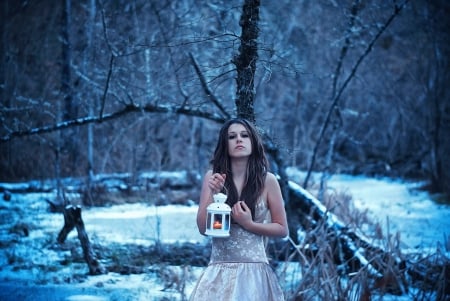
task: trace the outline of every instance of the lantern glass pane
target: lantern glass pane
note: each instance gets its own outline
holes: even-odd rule
[[[206,225],[207,229],[211,229],[211,213],[208,213],[207,216],[207,220]]]
[[[227,214],[223,216],[225,217],[224,225],[224,230],[228,231],[230,226],[230,216],[231,215]]]

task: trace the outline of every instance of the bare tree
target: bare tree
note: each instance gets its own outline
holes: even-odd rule
[[[339,125],[341,119],[339,105],[340,99],[346,88],[355,76],[359,67],[365,58],[368,56],[377,40],[390,25],[395,18],[399,15],[402,9],[408,2],[408,0],[398,5],[394,4],[393,11],[389,17],[374,36],[372,40],[369,42],[361,55],[354,64],[349,74],[342,82],[341,86],[338,89],[337,84],[341,74],[343,62],[346,56],[351,43],[350,36],[354,29],[356,16],[357,17],[360,4],[359,0],[355,0],[352,4],[348,28],[345,36],[345,41],[340,53],[335,72],[332,77],[333,81],[332,86],[331,105],[328,111],[324,122],[320,130],[318,139],[314,149],[313,155],[308,169],[308,173],[304,180],[303,187],[307,188],[310,175],[313,169],[315,163],[315,159],[317,155],[318,149],[324,137],[325,132],[332,121],[334,115],[337,119],[333,128],[331,138],[329,143],[327,159],[327,165],[329,165],[333,156],[336,137],[336,131]]]
[[[3,173],[11,179],[13,174],[22,175],[31,170],[35,178],[51,177],[46,167],[56,156],[49,144],[56,139],[51,132],[89,124],[89,132],[73,130],[77,157],[76,167],[62,169],[62,175],[86,175],[87,171],[128,171],[134,164],[126,153],[133,153],[132,133],[157,126],[161,135],[185,122],[170,115],[188,111],[203,119],[207,116],[202,149],[211,148],[212,140],[207,131],[231,115],[245,116],[256,121],[277,139],[272,142],[278,146],[280,156],[289,157],[303,169],[392,175],[427,176],[437,178],[434,160],[418,141],[421,133],[413,127],[426,125],[425,116],[413,115],[420,98],[408,104],[404,101],[408,91],[424,93],[413,87],[419,77],[409,82],[404,66],[413,63],[415,41],[407,39],[427,26],[409,25],[415,3],[402,12],[402,21],[393,23],[377,38],[381,18],[388,19],[385,15],[390,4],[354,2],[354,10],[344,10],[333,1],[319,4],[284,2],[279,5],[267,2],[257,11],[251,11],[252,2],[231,1],[198,5],[196,0],[181,2],[159,1],[128,3],[97,2],[98,7],[91,9],[81,3],[72,3],[72,12],[77,21],[71,23],[72,58],[70,84],[73,88],[71,105],[78,110],[68,121],[62,120],[54,125],[59,90],[63,64],[62,53],[55,53],[54,41],[63,36],[54,32],[56,18],[60,20],[60,13],[45,12],[46,2],[30,3],[19,8],[11,4],[5,12],[3,38],[13,42],[3,44],[9,63],[3,63],[3,70],[9,70],[3,91],[6,99],[2,108],[1,140],[6,147],[0,153]],[[26,33],[16,34],[24,18],[38,23],[37,15],[46,16],[49,29],[45,33],[47,43],[38,46],[36,39],[25,42]],[[164,159],[162,168],[170,169],[179,166],[182,141],[189,139],[179,134],[170,146],[160,139],[162,153],[174,153]],[[45,159],[36,159],[37,165],[27,166],[25,148]],[[67,153],[69,144],[65,144],[62,167],[68,167],[75,159]],[[327,18],[318,23],[319,16],[348,13],[349,17]],[[259,30],[251,24],[263,15],[263,30]],[[357,64],[359,58],[367,48],[372,53]],[[43,35],[36,32],[40,27],[35,25],[29,32],[35,37]],[[139,119],[134,128],[129,126],[131,118],[130,114]],[[298,110],[292,110],[298,95],[302,95]],[[163,112],[147,118],[139,112]],[[244,29],[235,21],[239,18],[248,23]],[[26,64],[24,58],[34,56],[31,61],[43,64]],[[242,37],[248,38],[248,44],[240,44]],[[343,59],[339,58],[336,46],[340,47]],[[443,126],[440,136],[444,137],[447,129]],[[435,154],[440,157],[445,151],[436,150]],[[331,114],[328,123],[324,108]],[[142,163],[144,167],[152,165],[148,160]],[[430,53],[430,48],[423,47],[423,53]],[[417,68],[410,75],[422,74]],[[438,50],[442,44],[440,38],[436,43]],[[13,44],[21,51],[15,55]],[[395,74],[403,77],[393,82]],[[356,66],[357,76],[350,74]],[[431,4],[429,16],[435,13]],[[376,123],[381,118],[386,126]],[[239,48],[249,54],[244,57]],[[30,137],[18,141],[15,137]],[[245,98],[250,100],[246,103],[239,103]],[[431,131],[423,134],[429,139]],[[102,161],[92,161],[97,156]]]

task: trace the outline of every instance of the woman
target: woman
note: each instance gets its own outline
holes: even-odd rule
[[[213,169],[207,172],[204,177],[197,216],[197,223],[200,233],[204,235],[206,228],[206,209],[213,201],[213,194],[223,192],[227,194],[227,202],[232,209],[231,213],[232,221],[229,238],[212,238],[212,252],[209,264],[198,281],[191,295],[190,301],[220,300],[227,301],[261,301],[284,300],[283,294],[275,274],[268,263],[265,251],[264,237],[286,237],[288,233],[287,221],[280,187],[276,178],[273,174],[267,171],[268,165],[261,139],[253,125],[243,119],[232,119],[225,123],[220,131],[218,142],[211,162]]]

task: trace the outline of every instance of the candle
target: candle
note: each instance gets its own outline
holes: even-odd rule
[[[221,229],[222,227],[222,226],[221,222],[217,221],[215,221],[213,225],[213,229]]]

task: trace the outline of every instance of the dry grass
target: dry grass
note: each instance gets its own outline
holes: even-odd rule
[[[302,240],[298,245],[291,241],[288,254],[284,253],[284,268],[280,269],[280,279],[286,279],[290,283],[285,282],[287,300],[294,301],[315,301],[356,300],[360,301],[373,300],[383,300],[387,295],[396,296],[408,296],[413,300],[450,300],[450,260],[448,256],[448,246],[443,246],[431,254],[426,255],[420,250],[413,254],[403,254],[400,248],[400,233],[383,233],[381,225],[371,221],[366,212],[360,212],[354,207],[351,196],[342,192],[328,191],[324,196],[323,204],[343,221],[347,227],[357,230],[366,229],[367,233],[371,233],[370,240],[371,244],[379,247],[378,251],[369,249],[365,246],[358,246],[370,263],[379,270],[382,276],[376,277],[364,267],[348,261],[342,261],[340,246],[335,236],[326,225],[320,225],[312,229],[306,229]]]

